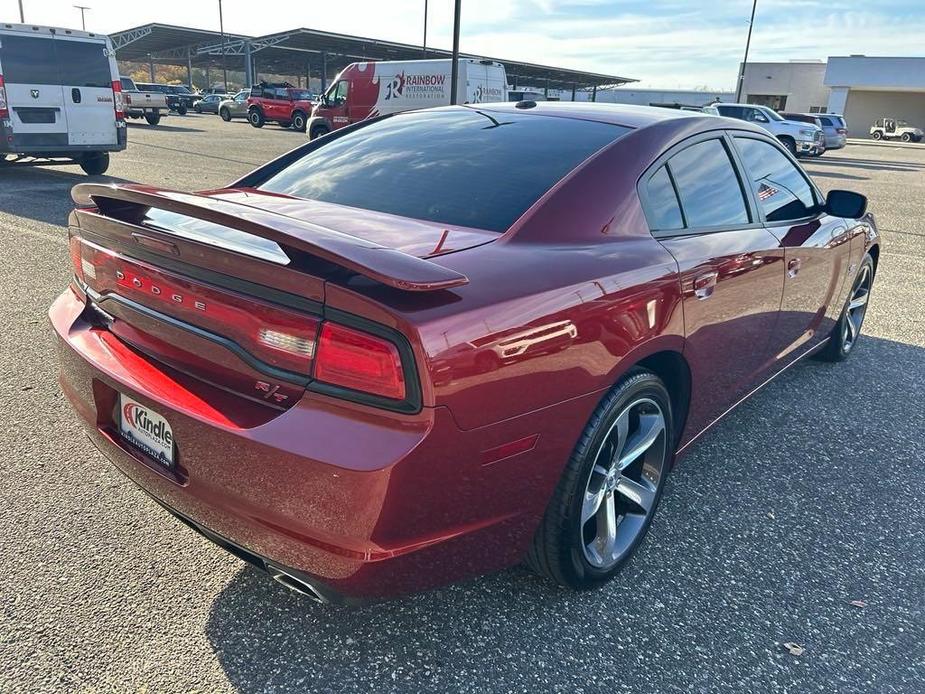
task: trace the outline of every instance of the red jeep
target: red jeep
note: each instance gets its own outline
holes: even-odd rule
[[[298,88],[288,83],[262,83],[251,87],[251,96],[247,99],[248,109],[248,120],[253,127],[260,128],[268,121],[277,123],[283,127],[291,127],[304,133],[308,117],[312,110],[315,96],[306,89]]]

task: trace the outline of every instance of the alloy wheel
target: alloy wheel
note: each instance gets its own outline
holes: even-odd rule
[[[846,353],[850,351],[856,342],[859,336],[867,308],[871,286],[871,266],[867,264],[862,267],[861,272],[856,281],[846,308],[844,324],[842,330],[842,337],[843,351]]]
[[[584,557],[595,568],[605,572],[616,565],[632,548],[645,529],[655,506],[660,481],[665,473],[666,453],[666,419],[660,407],[653,399],[641,398],[632,402],[621,411],[602,442],[587,482],[581,507],[580,530]]]

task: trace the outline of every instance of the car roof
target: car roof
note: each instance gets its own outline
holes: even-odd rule
[[[590,120],[633,128],[641,128],[668,121],[688,121],[693,119],[708,120],[712,122],[715,117],[710,115],[670,108],[608,103],[539,101],[537,102],[511,102],[480,104],[470,104],[465,107],[483,111],[564,117],[582,120]],[[536,103],[528,107],[519,104]]]

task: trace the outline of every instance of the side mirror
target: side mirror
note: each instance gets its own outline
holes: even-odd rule
[[[855,192],[843,190],[831,190],[826,197],[825,212],[830,215],[837,217],[856,219],[861,217],[865,214],[867,207],[867,197]]]

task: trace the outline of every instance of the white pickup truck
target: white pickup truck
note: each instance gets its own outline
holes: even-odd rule
[[[156,126],[163,115],[167,115],[169,110],[165,94],[157,92],[146,92],[139,90],[131,78],[123,76],[120,78],[124,107],[124,113],[127,118],[144,118],[149,125]]]
[[[785,147],[795,156],[805,155],[814,156],[821,155],[825,150],[825,138],[823,130],[814,124],[787,120],[771,108],[753,104],[738,104],[716,103],[703,108],[703,112],[746,121],[754,123],[762,127],[778,138]]]

